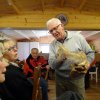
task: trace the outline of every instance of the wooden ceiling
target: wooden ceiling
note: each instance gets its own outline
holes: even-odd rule
[[[55,17],[59,14],[61,13],[65,14],[68,18],[68,24],[64,27],[66,27],[66,29],[86,29],[94,29],[99,30],[100,28],[100,0],[0,0],[0,27],[3,28],[10,28],[27,29],[46,29],[46,24],[45,26],[46,21],[50,18]]]
[[[64,8],[71,9],[75,9],[79,11],[97,12],[98,14],[100,11],[100,0],[0,0],[0,15],[5,15],[12,14],[10,15],[14,14],[12,15],[18,14],[22,14],[31,13],[35,11],[41,11],[43,12],[48,9],[52,9],[53,10],[57,8]]]

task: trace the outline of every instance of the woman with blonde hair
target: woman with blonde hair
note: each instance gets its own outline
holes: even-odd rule
[[[5,80],[5,75],[6,69],[6,65],[3,58],[3,45],[4,44],[0,43],[0,83],[4,82]]]
[[[16,42],[12,40],[5,40],[1,43],[3,43],[3,56],[6,63],[7,64],[9,65],[6,68],[5,77],[5,81],[2,83],[0,83],[0,95],[3,100],[31,100],[32,96],[33,85],[27,78],[24,74],[22,69],[15,63],[16,59],[18,59],[17,49],[16,44]]]
[[[4,50],[2,42],[0,40],[0,83],[2,84],[5,80],[5,76],[6,68],[7,64],[6,64],[4,59],[3,58],[3,52]],[[2,100],[1,97],[2,97],[0,93],[0,100]],[[0,90],[1,92],[1,87]]]

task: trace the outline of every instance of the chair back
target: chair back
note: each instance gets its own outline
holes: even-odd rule
[[[35,67],[34,70],[34,80],[33,78],[34,83],[32,96],[32,100],[42,100],[42,93],[40,85],[40,79],[41,71],[40,67]]]
[[[92,81],[94,78],[96,81],[97,84],[98,80],[98,66],[97,68],[95,64],[94,66],[93,66],[89,69],[89,73]],[[95,75],[95,78],[94,77]]]

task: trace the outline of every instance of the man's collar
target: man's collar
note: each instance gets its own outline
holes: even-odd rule
[[[66,31],[65,30],[66,34],[66,39],[68,39],[72,38],[72,34],[70,32]]]
[[[62,40],[56,40],[62,43],[64,43],[65,40],[67,39],[67,40],[71,38],[72,38],[72,34],[71,34],[67,31],[65,31],[66,35],[65,33],[65,38]]]

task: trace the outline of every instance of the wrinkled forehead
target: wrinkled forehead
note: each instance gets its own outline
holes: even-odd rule
[[[34,54],[38,54],[40,52],[36,49],[33,49],[31,53]]]
[[[52,19],[47,22],[47,27],[48,29],[52,27],[54,27],[62,23],[61,22],[59,19],[55,18]]]

